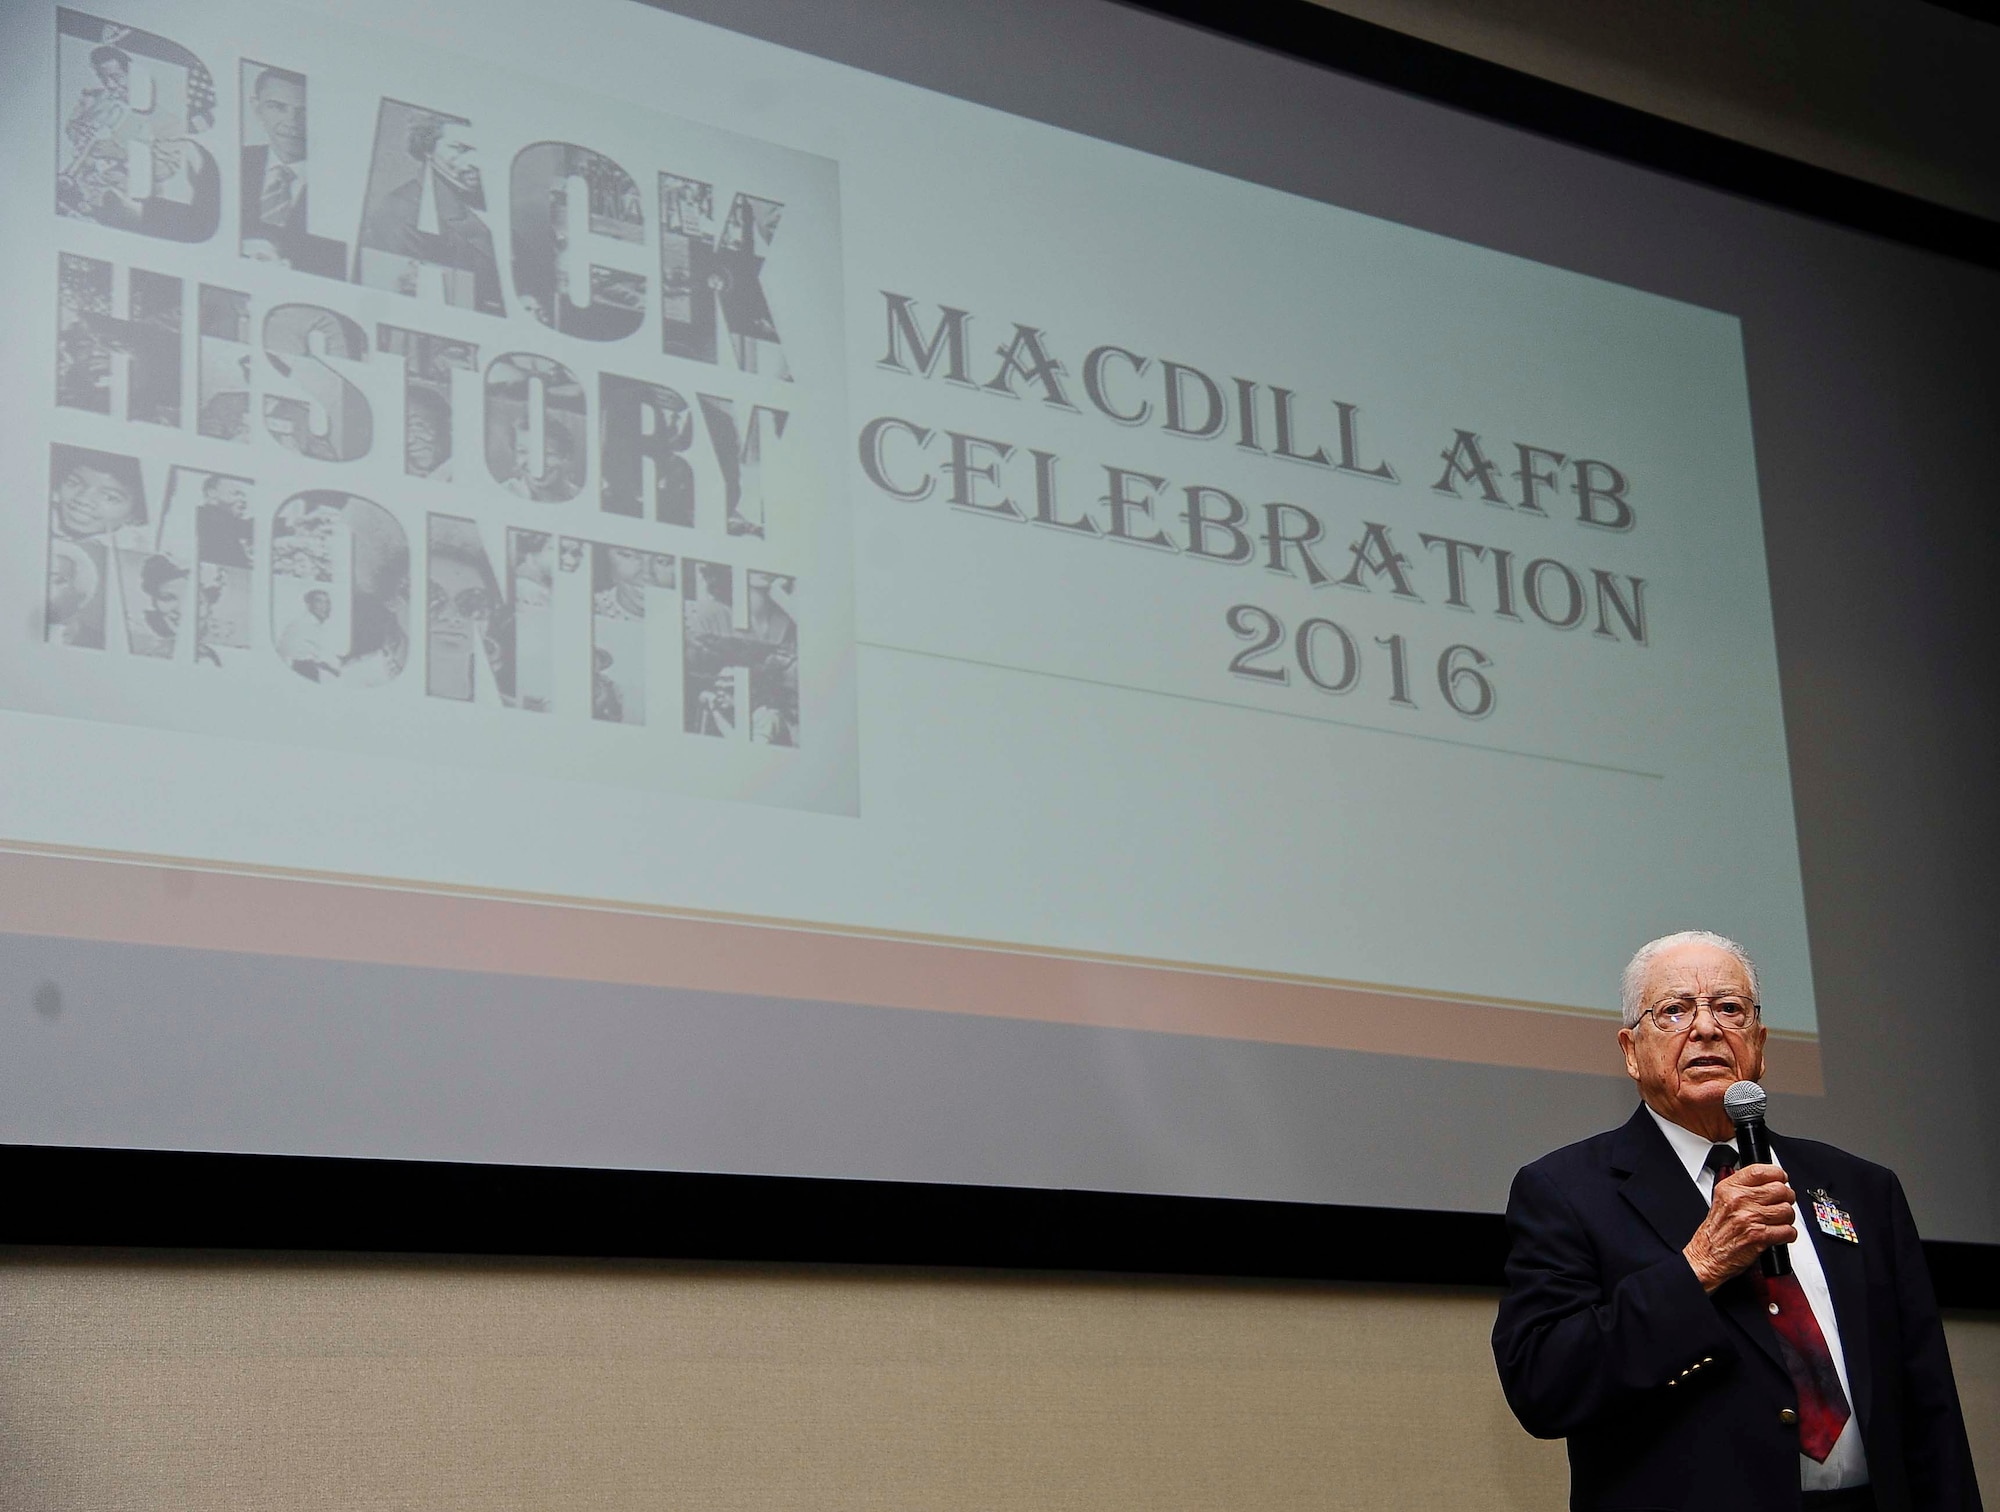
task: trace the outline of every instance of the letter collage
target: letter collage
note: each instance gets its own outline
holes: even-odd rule
[[[169,38],[68,9],[58,10],[56,216],[168,242],[211,243],[203,282],[149,269],[136,237],[129,262],[66,249],[56,256],[56,410],[105,417],[104,446],[61,437],[50,444],[44,643],[225,669],[262,657],[313,683],[378,688],[411,673],[427,698],[636,726],[665,723],[685,734],[796,750],[802,743],[799,664],[801,576],[765,550],[776,519],[801,510],[785,462],[802,402],[762,278],[786,207],[779,199],[660,171],[655,232],[643,183],[607,154],[567,141],[530,142],[507,162],[505,244],[499,249],[475,121],[382,95],[366,155],[360,214],[336,235],[307,69],[236,59],[237,142],[230,151],[216,78],[199,55]],[[252,447],[335,465],[385,457],[428,508],[413,520],[337,480],[260,502]],[[700,389],[610,370],[581,374],[558,357],[500,347],[524,319],[560,336],[716,368]],[[228,262],[281,268],[297,301],[270,302],[229,286]],[[341,287],[410,298],[407,323],[359,319],[341,310]],[[509,320],[492,342],[420,328],[438,307]],[[160,456],[159,432],[129,455],[111,439],[119,426],[191,433],[199,449]],[[646,623],[667,603],[677,612],[681,665],[669,675]],[[592,515],[677,532],[653,550],[589,522]],[[216,467],[211,442],[246,448],[241,470]],[[225,170],[236,170],[238,204],[224,233]],[[726,542],[760,549],[730,562]]]

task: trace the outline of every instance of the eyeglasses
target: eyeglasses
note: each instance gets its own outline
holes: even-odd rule
[[[487,618],[492,608],[492,598],[484,589],[477,587],[467,588],[454,595],[448,593],[438,584],[433,582],[429,585],[428,610],[431,617],[437,618],[454,609],[458,616],[467,619]]]
[[[1753,1020],[1759,1012],[1759,1005],[1736,996],[1708,997],[1704,995],[1676,999],[1661,1003],[1648,1010],[1648,1015],[1660,1030],[1667,1033],[1680,1033],[1692,1026],[1702,1005],[1706,1005],[1716,1026],[1724,1030],[1740,1030]]]

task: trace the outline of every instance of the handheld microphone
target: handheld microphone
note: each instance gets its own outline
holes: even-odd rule
[[[1739,1165],[1772,1163],[1771,1147],[1764,1118],[1768,1103],[1766,1091],[1754,1081],[1742,1080],[1732,1084],[1724,1094],[1724,1106],[1736,1129]],[[1759,1268],[1765,1276],[1775,1278],[1791,1274],[1792,1269],[1787,1246],[1773,1244],[1759,1256]]]

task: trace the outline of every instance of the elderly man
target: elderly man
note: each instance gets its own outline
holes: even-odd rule
[[[1494,1351],[1509,1405],[1532,1434],[1568,1438],[1573,1508],[1803,1509],[1848,1512],[1963,1512],[1981,1505],[1940,1319],[1910,1209],[1894,1173],[1819,1142],[1775,1138],[1773,1163],[1738,1168],[1723,1096],[1730,1084],[1763,1076],[1765,1042],[1754,963],[1738,944],[1704,931],[1656,939],[1635,954],[1624,975],[1621,1048],[1643,1104],[1622,1127],[1558,1151],[1522,1169],[1510,1193],[1508,1284],[1493,1334]],[[1787,1245],[1793,1274],[1767,1279],[1757,1259],[1771,1245]]]

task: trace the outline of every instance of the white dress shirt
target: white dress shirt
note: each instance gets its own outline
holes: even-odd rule
[[[1869,1474],[1838,1327],[1824,1271],[1815,1247],[1818,1241],[1808,1202],[1802,1203],[1795,1219],[1802,1238],[1786,1247],[1796,1276],[1822,1332],[1851,1414],[1823,1464],[1800,1455],[1802,1490],[1829,1490],[1867,1484]],[[1715,1176],[1706,1163],[1713,1140],[1666,1120],[1647,1104],[1648,1111],[1687,1170],[1705,1204],[1711,1203]],[[1783,1166],[1782,1151],[1775,1139],[1772,1143],[1773,1162]]]
[[[308,610],[290,622],[278,638],[277,649],[280,658],[291,663],[312,663],[330,667],[338,662],[339,656],[332,653],[328,643],[332,638],[327,625]]]

